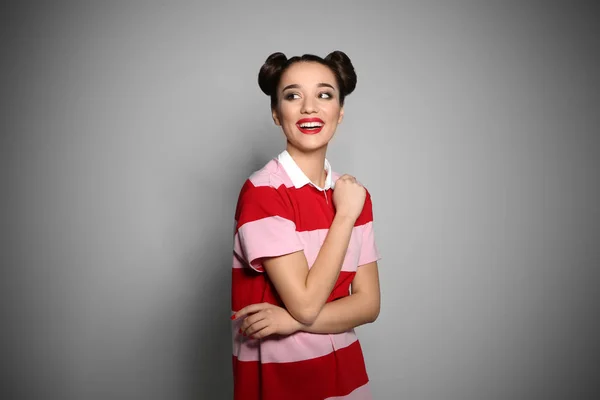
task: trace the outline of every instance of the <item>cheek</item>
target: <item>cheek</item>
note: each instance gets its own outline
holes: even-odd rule
[[[322,110],[323,114],[328,118],[326,119],[332,120],[337,122],[339,118],[341,110],[341,107],[336,103],[334,104],[329,104],[326,106],[322,108]]]
[[[288,103],[283,103],[279,108],[279,113],[280,119],[283,124],[292,122],[296,123],[294,117],[296,113],[292,106]]]

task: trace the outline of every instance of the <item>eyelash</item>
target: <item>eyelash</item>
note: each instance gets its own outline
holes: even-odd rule
[[[333,98],[333,94],[329,92],[322,92],[317,95],[322,99],[324,99],[329,100]],[[294,100],[294,96],[298,96],[298,94],[296,93],[290,93],[285,96],[286,101],[287,100]],[[329,97],[320,97],[323,95],[327,95]]]

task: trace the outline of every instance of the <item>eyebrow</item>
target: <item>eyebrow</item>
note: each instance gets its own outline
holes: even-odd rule
[[[282,89],[282,92],[289,89],[296,89],[300,88],[300,85],[296,84],[291,84],[289,85],[288,85]],[[322,82],[322,83],[317,84],[317,87],[328,87],[335,90],[334,86],[330,85],[332,84]]]

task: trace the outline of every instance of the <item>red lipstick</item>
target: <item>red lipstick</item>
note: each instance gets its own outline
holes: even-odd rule
[[[297,121],[296,126],[302,133],[307,134],[315,134],[319,133],[322,129],[324,125],[324,121],[319,118],[304,118]]]

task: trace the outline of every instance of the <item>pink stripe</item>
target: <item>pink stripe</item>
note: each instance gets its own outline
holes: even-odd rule
[[[234,254],[233,259],[233,263],[232,265],[233,269],[238,269],[243,268],[247,266],[238,256],[237,254]]]
[[[366,384],[356,389],[349,394],[344,396],[329,397],[324,400],[373,400],[372,394],[370,390],[369,383]]]
[[[358,266],[364,265],[381,259],[381,257],[375,242],[375,237],[373,227],[373,222],[371,221],[361,226],[362,230],[362,243],[360,252],[360,256],[358,260]]]
[[[304,247],[304,251],[308,264],[309,268],[311,268],[317,257],[321,247],[328,233],[328,229],[316,229],[318,230],[298,232],[298,235]],[[341,270],[347,272],[356,272],[361,252],[363,233],[365,225],[362,226],[354,227],[351,236],[348,247]]]
[[[276,159],[271,159],[262,169],[257,171],[250,176],[249,179],[255,187],[266,186],[277,188],[283,184],[287,188],[293,187],[291,180],[283,168]]]
[[[280,256],[302,250],[303,246],[295,229],[295,224],[290,220],[277,216],[273,216],[246,223],[239,228],[234,239],[234,251],[250,264],[253,269],[262,272],[262,266],[259,258]]]
[[[273,161],[275,162],[277,167],[277,171],[274,175],[281,181],[281,184],[285,185],[286,188],[290,188],[295,186],[294,185],[291,179],[285,170],[282,164],[276,159]]]
[[[303,249],[309,268],[311,268],[326,237],[328,229],[320,229],[311,231],[295,232],[295,225],[290,220],[275,216],[244,224],[235,235],[234,242],[234,252],[239,255],[245,260],[253,261],[252,267],[258,271],[263,271],[262,267],[257,259],[263,257],[284,255]],[[356,272],[357,266],[381,259],[374,241],[372,222],[353,228],[347,252],[344,259],[341,271],[350,272]],[[234,257],[233,268],[242,268],[246,265],[238,257]],[[288,238],[282,237],[281,232],[289,232],[294,229],[295,235]],[[243,244],[242,240],[247,240]]]
[[[233,354],[241,361],[256,361],[261,360],[262,363],[280,363],[301,361],[323,356],[348,346],[357,340],[357,336],[353,330],[338,334],[315,334],[304,332],[300,332],[287,336],[277,337],[273,336],[260,340],[252,339],[245,337],[238,333],[240,327],[243,319],[232,321],[233,347]]]
[[[271,179],[272,174],[277,171],[277,164],[274,160],[270,160],[264,167],[257,171],[252,174],[249,179],[254,186],[269,186]]]

